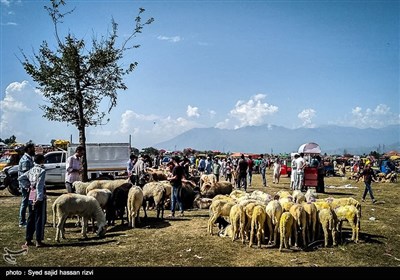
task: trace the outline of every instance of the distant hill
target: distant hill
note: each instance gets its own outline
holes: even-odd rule
[[[175,150],[182,150],[186,148],[191,148],[202,151],[205,150],[218,150],[222,152],[239,152],[262,153],[287,153],[297,151],[301,144],[309,142],[314,142],[320,145],[322,153],[333,154],[344,154],[342,153],[362,154],[376,151],[381,153],[393,150],[400,150],[400,125],[393,125],[378,129],[369,128],[363,129],[330,125],[313,128],[307,128],[289,129],[284,127],[272,125],[264,125],[260,126],[249,126],[234,130],[213,128],[196,128],[185,132],[169,140],[157,144],[153,146],[158,149]]]

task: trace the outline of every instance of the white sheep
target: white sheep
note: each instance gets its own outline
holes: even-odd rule
[[[229,218],[231,223],[233,233],[231,237],[232,237],[232,241],[233,241],[240,236],[241,236],[243,245],[245,243],[244,228],[243,226],[245,218],[245,214],[243,206],[239,204],[236,204],[231,207]]]
[[[304,210],[303,206],[302,206],[298,204],[294,204],[290,209],[289,211],[292,215],[295,221],[294,225],[295,237],[295,246],[298,247],[298,227],[301,229],[303,244],[304,247],[307,246],[306,232],[307,226],[307,222],[306,213]]]
[[[284,245],[286,249],[290,249],[290,241],[293,230],[294,232],[293,226],[295,222],[293,216],[289,213],[291,212],[283,212],[279,223],[280,235],[280,244],[279,251],[282,251]]]
[[[307,225],[308,229],[307,232],[308,239],[311,243],[312,242],[315,240],[316,229],[317,219],[317,208],[314,203],[303,202],[301,205],[303,206],[304,210],[306,213]]]
[[[253,243],[254,236],[254,232],[256,231],[257,243],[258,247],[261,248],[261,243],[264,243],[264,237],[265,239],[264,230],[266,217],[265,206],[260,205],[256,205],[253,210],[252,218],[251,223],[250,236],[249,247],[251,247]]]
[[[116,180],[95,180],[91,182],[90,183],[86,190],[86,193],[93,189],[108,189],[112,192],[117,188],[126,183],[131,183],[130,179],[118,179]]]
[[[267,221],[267,223],[270,235],[269,236],[269,243],[271,244],[275,243],[276,245],[278,242],[277,236],[279,229],[279,222],[283,211],[282,207],[278,201],[276,200],[271,200],[266,207]]]
[[[231,182],[227,181],[214,182],[216,183],[206,182],[201,186],[200,192],[203,197],[207,197],[212,198],[219,194],[229,194],[232,192],[233,186]]]
[[[111,199],[112,193],[110,190],[106,189],[92,189],[94,190],[90,190],[87,194],[87,196],[91,196],[95,198],[99,203],[101,208],[106,211],[108,211],[108,207]],[[92,221],[93,231],[94,229],[94,221]]]
[[[143,202],[143,193],[142,189],[138,186],[134,186],[130,188],[128,195],[127,207],[128,209],[128,226],[130,226],[135,229],[135,222],[136,218],[140,223],[139,211],[140,213],[140,207],[142,206]]]
[[[337,223],[337,229],[340,234],[341,238],[342,236],[342,222],[346,220],[348,221],[352,229],[352,235],[351,240],[353,240],[356,244],[358,241],[360,225],[360,215],[359,211],[355,206],[351,205],[346,205],[344,206],[340,206],[334,209],[335,215],[336,213]]]
[[[146,205],[147,201],[153,199],[156,207],[157,213],[157,218],[160,218],[160,213],[161,215],[161,219],[163,219],[164,211],[164,205],[166,197],[167,190],[164,185],[164,184],[166,184],[161,181],[159,182],[152,182],[146,183],[143,187],[143,203],[144,217],[147,218]]]
[[[250,199],[254,199],[259,201],[266,205],[272,200],[272,196],[269,194],[258,190],[254,190],[250,195]]]
[[[208,231],[212,236],[213,234],[213,226],[218,217],[229,217],[231,209],[235,204],[236,203],[225,200],[216,200],[211,203],[209,210],[210,217],[208,221]]]
[[[324,234],[324,246],[326,247],[328,246],[329,232],[331,232],[333,244],[333,246],[336,246],[336,226],[333,215],[331,209],[321,209],[318,213],[319,223],[320,221]]]
[[[110,190],[106,189],[94,189],[92,190],[91,190],[85,195],[94,197],[99,203],[101,208],[104,209],[106,209],[106,207],[111,197],[112,193]]]
[[[58,228],[56,230],[56,237],[55,239],[58,243],[60,240],[60,235],[65,240],[65,231],[64,226],[67,218],[72,215],[78,215],[83,217],[84,222],[82,228],[82,234],[84,238],[87,238],[87,229],[88,219],[93,218],[96,220],[98,228],[97,233],[98,236],[104,236],[106,229],[105,230],[106,221],[104,213],[100,206],[99,202],[93,197],[87,196],[85,195],[70,193],[60,195],[54,202],[52,207],[53,213],[53,226]],[[56,217],[58,217],[58,222],[56,226]]]
[[[75,189],[75,193],[84,195],[88,192],[86,192],[87,187],[92,183],[90,182],[84,182],[80,181],[76,181],[72,183],[73,189]]]

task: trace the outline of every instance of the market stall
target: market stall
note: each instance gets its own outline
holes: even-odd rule
[[[321,154],[321,150],[319,145],[315,143],[311,142],[309,142],[301,145],[298,150],[298,153],[302,153],[304,154],[304,158],[308,163],[305,169],[304,170],[304,183],[303,185],[306,190],[310,187],[316,188],[317,192],[323,192],[323,176],[322,179],[322,183],[321,181],[321,177],[319,177],[318,166],[312,165],[312,159],[313,157]],[[319,189],[318,188],[318,184],[319,186],[320,184]]]

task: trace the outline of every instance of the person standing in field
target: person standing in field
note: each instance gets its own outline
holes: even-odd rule
[[[183,166],[180,165],[180,159],[178,156],[174,156],[171,160],[173,167],[172,172],[172,176],[168,177],[168,181],[170,181],[172,187],[171,198],[171,213],[168,217],[175,217],[175,208],[177,202],[180,212],[180,216],[184,216],[184,210],[182,201],[180,195],[180,191],[182,187],[182,183],[185,179]]]
[[[273,165],[273,183],[279,184],[280,179],[281,167],[281,162],[279,158],[276,158]]]
[[[218,158],[214,158],[213,160],[212,171],[215,176],[216,176],[217,180],[218,183],[220,176],[220,172],[221,166],[219,162]]]
[[[291,179],[290,188],[291,190],[295,190],[296,189],[297,181],[297,170],[296,159],[299,158],[299,154],[297,153],[296,152],[291,162]]]
[[[82,171],[82,167],[81,158],[82,157],[85,150],[83,146],[77,146],[77,147],[74,154],[69,157],[68,158],[66,162],[66,170],[65,183],[66,189],[68,193],[71,193],[76,192],[75,191],[72,184],[76,181],[82,180],[80,176]]]
[[[232,173],[233,167],[232,163],[230,159],[228,159],[228,162],[227,160],[225,168],[226,176],[227,177],[225,177],[227,181],[232,182]]]
[[[133,184],[135,185],[135,181],[134,166],[137,160],[137,156],[132,153],[128,162],[127,163],[127,169],[128,177],[132,183]]]
[[[248,156],[248,162],[247,160],[248,166],[248,172],[247,170],[249,181],[249,186],[253,185],[252,184],[252,176],[253,172],[254,162],[251,155]]]
[[[34,165],[30,170],[24,173],[17,178],[21,182],[26,182],[29,186],[29,195],[28,197],[29,201],[28,205],[29,213],[26,230],[26,241],[25,246],[29,246],[34,245],[32,241],[34,235],[36,232],[36,247],[43,247],[47,245],[41,241],[45,240],[44,239],[44,231],[46,219],[46,196],[45,179],[46,171],[43,165],[45,161],[44,155],[40,154],[35,156]]]
[[[261,156],[260,163],[259,167],[262,180],[262,183],[263,187],[267,187],[266,171],[268,163],[267,159],[266,158],[265,159],[263,153],[262,155],[261,153],[260,158]]]
[[[20,176],[32,168],[33,168],[34,164],[33,156],[35,155],[35,144],[31,143],[27,143],[24,149],[25,153],[21,158],[18,165],[18,176]],[[28,200],[29,188],[29,182],[25,181],[19,181],[19,186],[21,193],[21,201],[19,213],[19,227],[24,227],[27,225],[26,218],[26,210],[28,206],[29,198]]]
[[[371,188],[372,181],[377,182],[377,179],[375,174],[371,167],[371,165],[370,163],[366,165],[364,170],[360,173],[363,178],[365,186],[365,189],[362,198],[362,202],[365,202],[365,200],[367,193],[369,193],[373,203],[376,203],[377,201],[374,197],[372,187]],[[355,181],[358,182],[360,177]]]
[[[304,158],[304,153],[300,153],[298,158],[296,159],[297,175],[297,179],[295,187],[296,190],[303,190],[304,180],[304,170],[306,166],[306,162]]]
[[[248,163],[245,159],[244,154],[241,154],[241,157],[239,161],[238,160],[237,171],[238,175],[237,184],[237,188],[240,189],[242,185],[245,191],[247,190],[247,177]]]

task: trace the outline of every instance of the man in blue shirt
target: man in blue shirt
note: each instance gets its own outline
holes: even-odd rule
[[[33,156],[35,155],[35,145],[31,142],[26,144],[24,151],[25,151],[24,155],[21,158],[19,162],[18,169],[18,176],[20,176],[29,170],[34,166]],[[25,227],[26,225],[26,210],[28,206],[28,200],[29,182],[23,181],[19,181],[19,186],[21,193],[21,201],[19,213],[19,226],[21,227]]]

